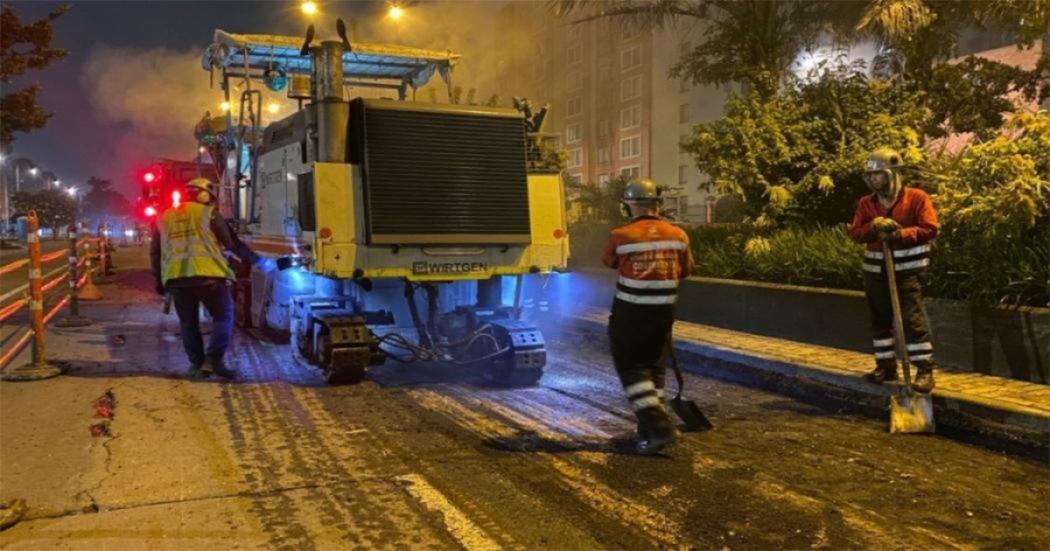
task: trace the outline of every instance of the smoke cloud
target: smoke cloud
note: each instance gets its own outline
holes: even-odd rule
[[[117,135],[112,137],[112,149],[105,173],[118,182],[129,179],[136,169],[159,157],[182,159],[193,159],[196,152],[196,143],[192,133],[193,127],[207,109],[217,110],[219,91],[209,89],[209,76],[200,66],[200,50],[180,52],[162,48],[146,50],[98,46],[90,51],[81,76],[81,84],[98,119],[119,129]]]
[[[218,115],[222,94],[219,86],[209,87],[209,73],[201,68],[200,57],[211,37],[203,35],[199,45],[184,52],[161,47],[147,50],[101,45],[91,49],[79,80],[97,120],[117,129],[116,136],[104,136],[109,147],[108,158],[95,161],[98,170],[133,194],[137,187],[129,181],[135,170],[156,158],[193,159],[197,152],[192,128],[207,110]],[[511,96],[525,94],[526,75],[521,69],[530,67],[535,50],[531,37],[543,7],[533,2],[491,2],[451,0],[410,5],[401,21],[394,22],[377,12],[366,16],[352,13],[353,5],[332,4],[326,18],[316,21],[319,38],[334,36],[335,19],[341,16],[349,23],[357,16],[355,41],[394,43],[442,51],[450,50],[463,56],[453,73],[453,84],[462,87],[464,102],[469,88],[476,88],[475,102],[482,103],[495,93],[500,96],[500,105],[509,106]],[[266,94],[264,103],[278,103],[282,108],[275,118],[285,117],[295,107],[281,94]],[[438,76],[430,82],[438,102],[447,102],[447,93]],[[256,33],[278,32],[282,29],[226,29],[230,31]],[[351,90],[350,95],[375,96],[373,89]],[[417,101],[430,101],[430,93],[423,89],[416,96]],[[240,90],[234,89],[231,94],[236,100]]]

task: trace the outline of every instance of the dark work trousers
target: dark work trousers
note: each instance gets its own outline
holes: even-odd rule
[[[228,346],[232,332],[234,310],[231,292],[225,279],[210,278],[196,281],[191,285],[168,284],[180,323],[183,345],[189,360],[195,366],[200,366],[206,357],[221,360]],[[213,319],[213,327],[207,349],[205,349],[200,329],[199,308],[202,304]]]
[[[918,369],[929,369],[933,367],[933,348],[923,305],[922,288],[919,271],[896,272],[896,281],[909,360]],[[895,365],[896,360],[894,344],[894,319],[888,281],[883,273],[865,272],[864,277],[865,292],[869,308],[875,360],[878,365]]]
[[[611,351],[616,370],[629,400],[641,423],[646,422],[645,416],[654,417],[656,422],[661,422],[667,417],[662,404],[665,382],[665,369],[662,363],[674,319],[674,305],[639,305],[616,299],[613,305],[608,327]]]

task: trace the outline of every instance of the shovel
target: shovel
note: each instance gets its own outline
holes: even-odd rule
[[[684,380],[673,345],[673,338],[668,334],[667,343],[667,351],[677,384],[677,392],[674,398],[669,401],[672,409],[678,417],[682,420],[684,425],[683,432],[698,432],[714,428],[712,424],[701,411],[695,401],[683,399],[682,395],[684,386]]]
[[[900,303],[897,289],[893,256],[888,244],[883,241],[883,250],[894,320],[894,339],[896,355],[901,362],[905,382],[898,395],[891,396],[890,407],[890,433],[935,433],[935,425],[932,400],[931,395],[915,392],[911,385],[910,365],[905,340]]]

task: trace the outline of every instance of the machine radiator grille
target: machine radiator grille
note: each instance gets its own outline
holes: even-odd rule
[[[529,243],[530,223],[526,166],[525,130],[521,116],[509,110],[362,100],[354,101],[351,111],[350,162],[362,163],[369,244],[458,244]]]

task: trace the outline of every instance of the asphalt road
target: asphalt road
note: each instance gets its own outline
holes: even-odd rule
[[[563,549],[624,548],[988,548],[1045,549],[1050,541],[1050,466],[935,436],[888,435],[885,423],[841,412],[826,411],[782,396],[687,374],[687,389],[717,426],[715,431],[687,435],[664,456],[648,458],[627,453],[620,441],[635,425],[608,361],[604,335],[548,326],[549,367],[537,388],[510,390],[485,388],[470,371],[435,367],[390,365],[374,369],[366,383],[345,387],[324,387],[317,372],[291,360],[287,347],[238,334],[229,359],[243,376],[236,384],[194,383],[180,378],[184,365],[171,316],[162,318],[141,274],[124,280],[140,287],[117,303],[95,306],[96,317],[108,319],[100,339],[79,333],[80,358],[67,376],[19,388],[0,383],[0,412],[4,428],[0,495],[38,496],[30,519],[0,535],[0,546],[203,548],[540,548]],[[92,446],[83,426],[68,428],[62,413],[89,407],[91,398],[110,387],[119,401],[113,439]],[[27,411],[42,400],[33,393],[46,393],[48,412]],[[43,453],[50,458],[45,467],[31,459]],[[102,359],[92,346],[108,347],[109,356]],[[72,453],[51,448],[69,440]],[[117,333],[127,344],[113,345]]]

